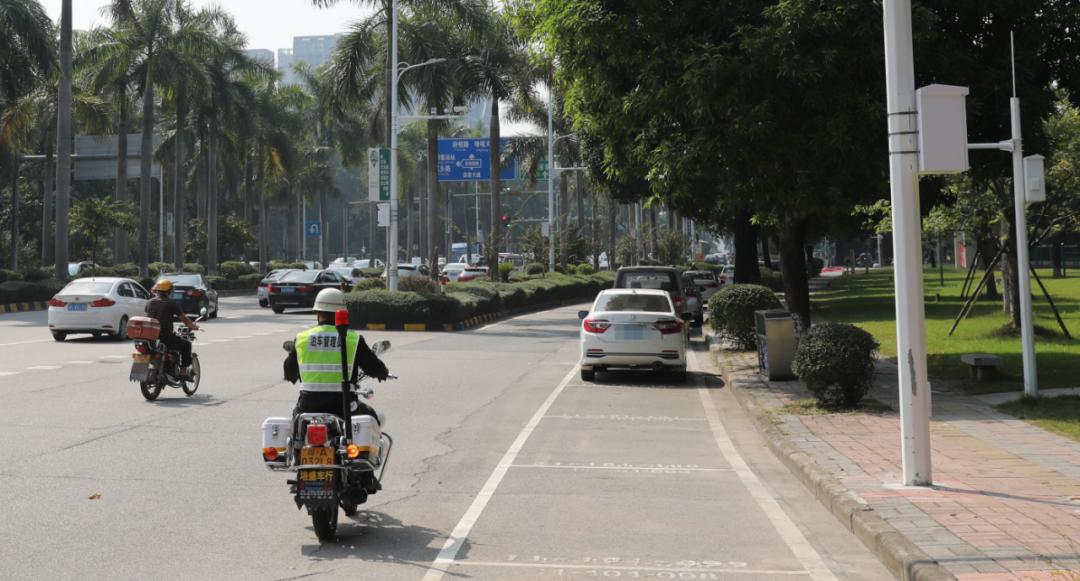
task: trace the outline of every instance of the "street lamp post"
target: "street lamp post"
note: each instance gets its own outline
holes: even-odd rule
[[[553,96],[553,89],[549,88],[548,127],[548,217],[547,223],[548,227],[549,249],[549,270],[554,272],[555,264],[555,230],[554,226],[555,206],[554,183],[557,169],[555,165],[553,156],[555,144],[562,139],[576,137],[576,132],[556,137],[553,132],[553,120],[552,113],[554,105]]]

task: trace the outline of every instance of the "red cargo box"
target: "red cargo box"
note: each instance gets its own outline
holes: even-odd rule
[[[160,334],[160,325],[158,320],[150,317],[132,317],[127,324],[127,331],[128,337],[132,339],[157,340]]]

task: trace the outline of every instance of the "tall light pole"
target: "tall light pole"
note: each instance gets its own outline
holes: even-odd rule
[[[929,423],[931,401],[927,375],[918,175],[919,170],[918,133],[912,39],[911,0],[883,0],[887,97],[890,181],[894,241],[897,343],[903,478],[907,486],[932,484]]]
[[[555,139],[553,128],[553,117],[554,101],[553,78],[549,84],[548,123],[547,131],[548,139],[548,220],[547,218],[549,250],[548,255],[549,271],[554,272],[555,268],[554,197],[554,162],[553,155]]]
[[[72,0],[63,0],[61,18],[60,51],[61,60],[60,81],[58,95],[57,147],[55,224],[56,228],[54,256],[55,260],[54,274],[57,279],[66,280],[71,276],[68,271],[69,251],[69,232],[68,219],[71,185],[72,92]]]

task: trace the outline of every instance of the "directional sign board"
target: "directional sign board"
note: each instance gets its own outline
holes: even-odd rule
[[[389,227],[390,223],[390,203],[379,203],[377,206],[377,222],[379,227]]]
[[[316,221],[308,221],[305,225],[305,230],[307,237],[312,238],[316,238],[321,236],[321,229],[320,222]]]
[[[490,140],[482,138],[453,138],[438,140],[438,181],[442,182],[459,181],[486,181],[490,179]],[[515,179],[516,171],[516,164],[513,160],[501,167],[500,175],[501,179],[509,181]],[[501,142],[503,150],[509,145],[509,139],[503,138]]]
[[[390,150],[386,148],[369,148],[368,177],[368,201],[388,201],[390,197]]]

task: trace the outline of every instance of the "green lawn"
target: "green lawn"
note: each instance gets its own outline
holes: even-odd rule
[[[1008,322],[1000,300],[981,299],[951,338],[947,334],[961,307],[960,292],[965,270],[945,268],[945,286],[940,285],[937,269],[928,269],[924,273],[928,362],[931,379],[961,380],[967,378],[967,367],[958,359],[964,353],[983,352],[1004,357],[1003,377],[1000,381],[971,387],[976,390],[1019,389],[1022,366],[1019,334],[1012,336],[1002,331]],[[881,355],[896,360],[894,287],[891,278],[891,269],[879,269],[866,274],[862,271],[836,279],[828,290],[815,294],[812,307],[814,320],[852,323],[872,333],[881,345]],[[1040,388],[1080,386],[1080,341],[1063,337],[1048,305],[1033,280],[1035,320],[1037,331],[1036,347]],[[1080,337],[1080,273],[1069,272],[1069,278],[1052,279],[1049,271],[1040,270],[1039,274],[1054,299],[1071,334]]]
[[[1080,396],[1072,395],[1065,395],[1051,398],[1023,398],[997,406],[998,410],[1028,421],[1047,430],[1080,441]]]

